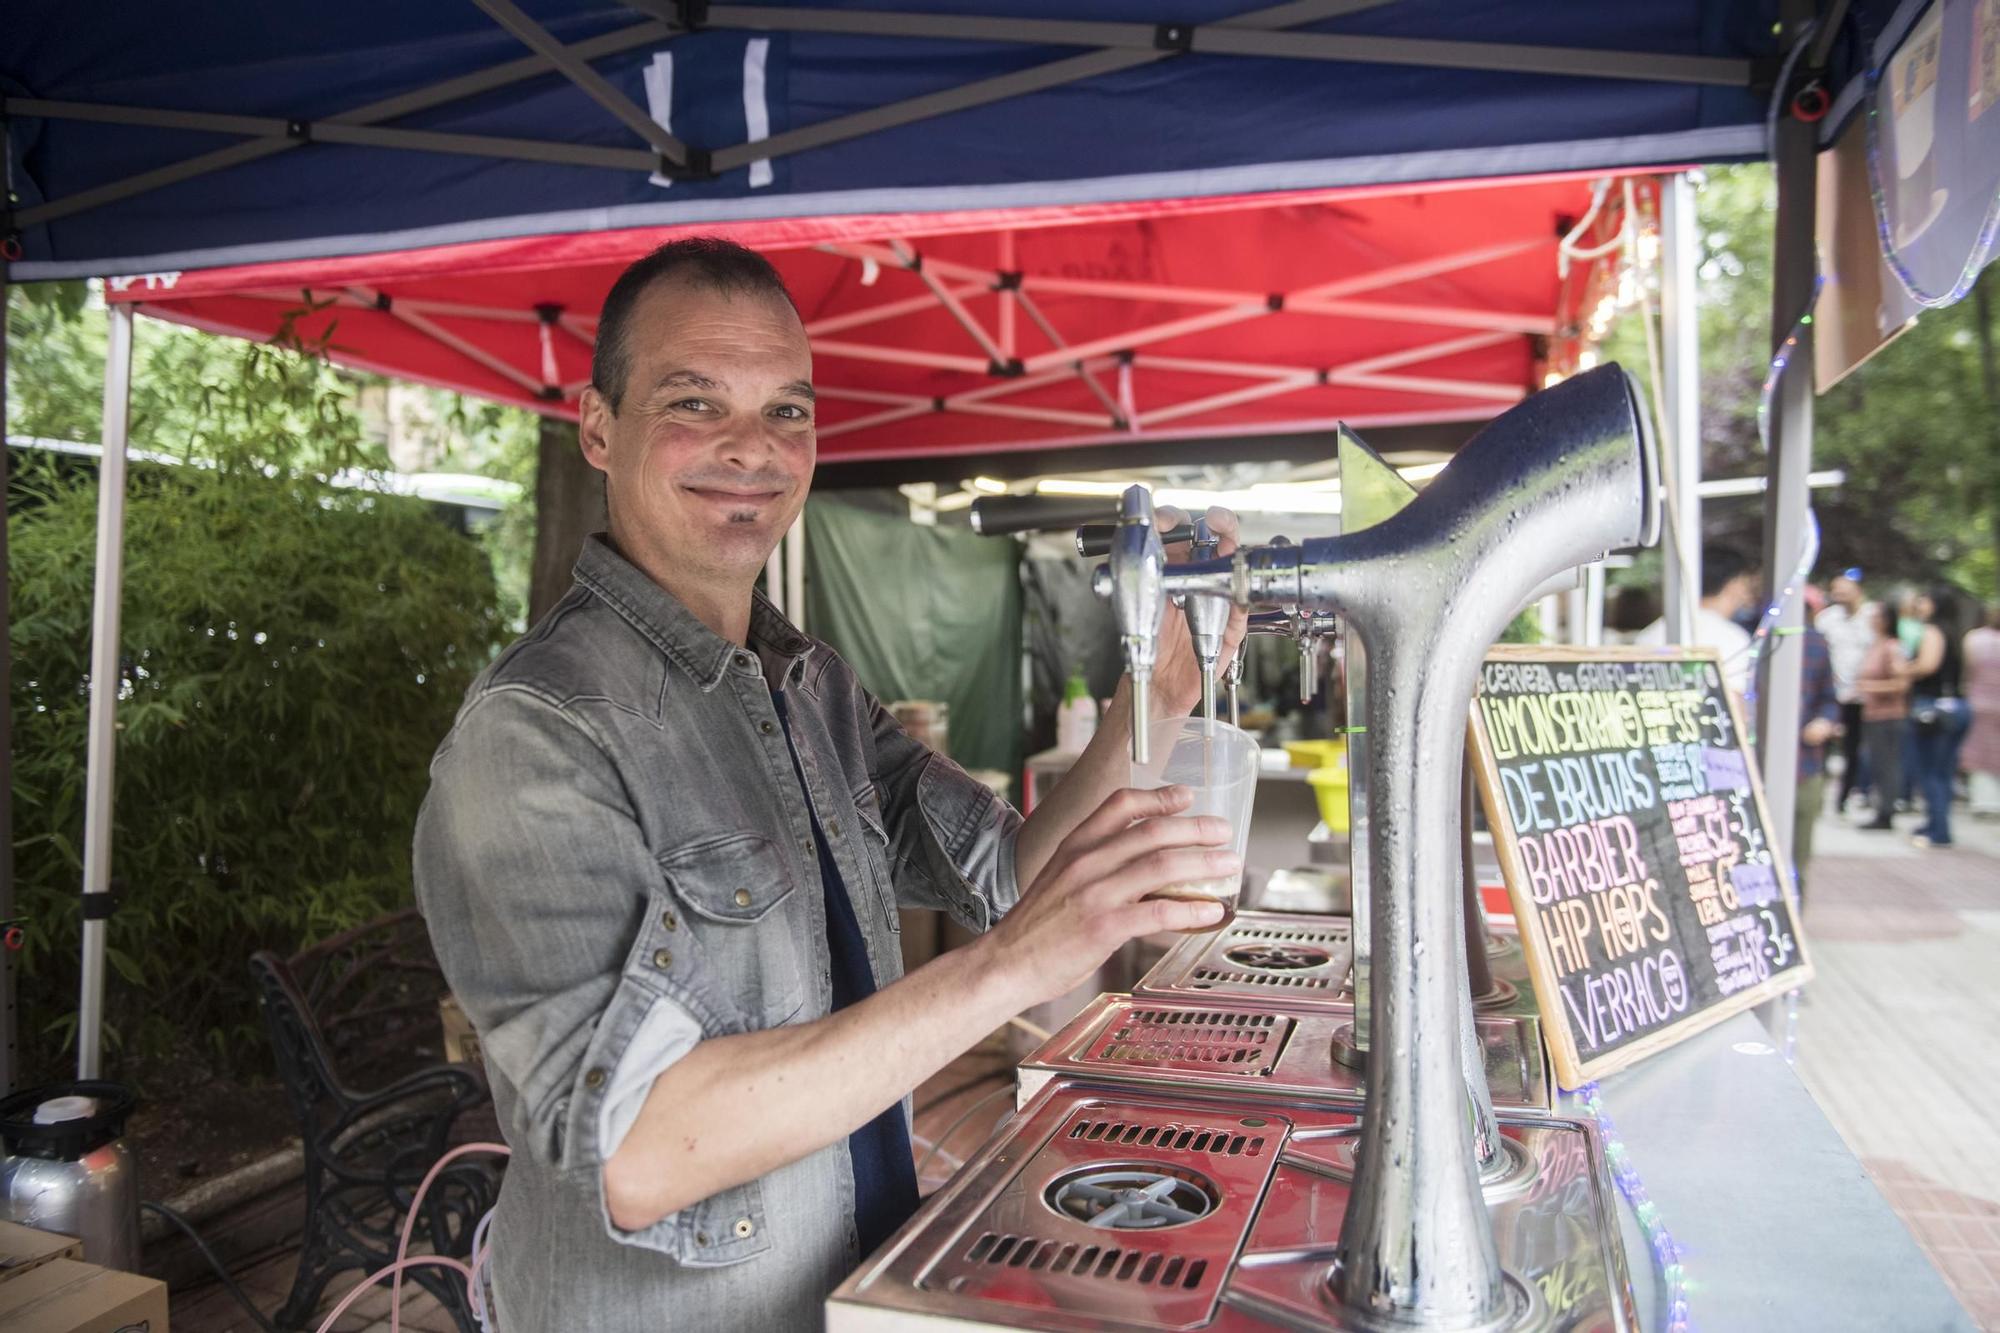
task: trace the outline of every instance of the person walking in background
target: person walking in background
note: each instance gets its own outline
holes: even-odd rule
[[[1873,830],[1892,830],[1895,795],[1900,788],[1902,750],[1908,714],[1909,681],[1904,671],[1908,663],[1897,637],[1897,615],[1892,605],[1884,601],[1873,609],[1875,637],[1864,659],[1856,682],[1861,695],[1866,759],[1874,776],[1875,812],[1873,821],[1860,827]]]
[[[1716,649],[1726,685],[1740,697],[1747,693],[1749,682],[1751,635],[1733,618],[1756,603],[1761,578],[1754,566],[1735,548],[1713,544],[1702,547],[1701,596],[1686,642]],[[1664,619],[1652,622],[1633,641],[1647,646],[1666,643]]]
[[[1801,904],[1804,899],[1807,866],[1812,857],[1813,831],[1825,803],[1825,759],[1828,745],[1840,732],[1841,706],[1837,698],[1828,640],[1816,628],[1806,627],[1802,635],[1800,731],[1792,849],[1796,886]],[[1818,590],[1808,588],[1809,606]]]
[[[1868,791],[1862,744],[1861,698],[1857,683],[1861,664],[1875,636],[1860,581],[1860,570],[1852,567],[1831,580],[1829,587],[1830,604],[1812,620],[1828,644],[1835,693],[1840,706],[1842,773],[1835,804],[1836,811],[1844,808],[1855,791]]]
[[[1972,720],[1961,757],[1969,775],[1970,813],[1976,817],[2000,817],[2000,601],[1987,607],[1984,624],[1969,631],[1962,642],[1963,685]]]
[[[1941,586],[1931,593],[1916,595],[1913,608],[1921,624],[1919,643],[1906,672],[1910,682],[1909,716],[1916,760],[1916,785],[1924,800],[1925,822],[1913,840],[1920,846],[1949,846],[1952,842],[1950,819],[1959,750],[1972,718],[1963,696],[1962,649],[1956,593]]]

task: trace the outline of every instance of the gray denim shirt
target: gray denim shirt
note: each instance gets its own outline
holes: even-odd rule
[[[817,1020],[830,1012],[831,984],[825,904],[807,802],[820,821],[881,987],[902,976],[897,907],[941,909],[969,928],[985,929],[1015,902],[1015,812],[951,762],[910,738],[830,648],[801,634],[758,597],[746,651],[715,634],[600,537],[585,544],[571,593],[477,679],[437,756],[414,844],[417,895],[447,980],[479,1033],[502,1130],[513,1152],[491,1232],[493,1287],[504,1333],[657,1333],[658,1329],[819,1329],[823,1297],[859,1262],[852,1163],[844,1139],[635,1233],[611,1224],[600,1171],[630,1126],[655,1077],[703,1039]],[[784,688],[804,791],[771,699]]]

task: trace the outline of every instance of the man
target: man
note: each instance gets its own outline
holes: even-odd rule
[[[1860,569],[1850,568],[1829,582],[1830,604],[1815,617],[1812,624],[1827,640],[1835,692],[1839,704],[1843,769],[1835,810],[1844,810],[1853,793],[1867,790],[1862,755],[1861,696],[1858,685],[1859,669],[1875,636],[1860,581]]]
[[[1807,868],[1812,856],[1814,828],[1824,804],[1826,746],[1841,730],[1841,706],[1837,697],[1829,641],[1815,626],[1807,625],[1801,637],[1801,729],[1798,749],[1792,851],[1798,895],[1803,904]],[[1808,613],[1825,614],[1817,608],[1822,598],[1817,589],[1808,585],[1805,591]]]
[[[907,736],[831,650],[794,630],[753,590],[757,573],[803,506],[815,459],[811,353],[802,323],[774,269],[742,247],[704,238],[670,244],[627,269],[605,302],[579,432],[585,457],[606,474],[609,532],[586,543],[571,593],[478,679],[438,756],[414,846],[418,895],[448,980],[477,1028],[512,1158],[490,1235],[499,1321],[508,1333],[650,1333],[659,1329],[817,1329],[823,1297],[916,1206],[905,1097],[913,1087],[1022,1009],[1076,987],[1131,937],[1215,925],[1219,906],[1149,898],[1163,886],[1235,872],[1222,821],[1181,817],[1188,794],[1125,791],[1131,716],[1124,692],[1074,770],[1026,823],[983,787]],[[900,979],[897,907],[942,909],[983,936]],[[1172,614],[1162,632],[1156,708],[1185,715],[1200,691],[1186,631]]]
[[[1734,618],[1756,604],[1760,582],[1758,572],[1738,550],[1713,543],[1702,548],[1701,595],[1686,642],[1718,650],[1724,681],[1739,697],[1747,693],[1749,684],[1751,635]],[[1656,646],[1666,642],[1664,618],[1644,628],[1634,642]]]

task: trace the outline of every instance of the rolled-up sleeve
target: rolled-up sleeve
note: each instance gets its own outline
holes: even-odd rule
[[[900,906],[945,911],[970,930],[987,930],[1019,900],[1014,854],[1022,817],[1005,801],[950,760],[909,735],[891,713],[870,695],[865,698],[873,730],[874,772],[893,860],[895,889]]]
[[[432,785],[415,829],[414,866],[418,898],[447,980],[479,1033],[510,1145],[594,1193],[608,1233],[619,1241],[665,1250],[677,1249],[674,1217],[636,1234],[612,1226],[602,1192],[602,1167],[627,1132],[655,1078],[696,1044],[704,1033],[700,997],[660,970],[633,966],[630,956],[662,879],[616,767],[579,719],[530,689],[499,686],[471,701],[432,766]]]

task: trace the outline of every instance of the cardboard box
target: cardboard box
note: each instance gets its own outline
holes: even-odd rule
[[[167,1288],[157,1280],[66,1259],[53,1259],[0,1284],[0,1328],[12,1333],[169,1333]]]
[[[477,1033],[454,997],[447,995],[438,1002],[443,1034],[443,1049],[448,1062],[469,1064],[483,1067],[483,1058]]]
[[[76,1238],[49,1232],[10,1222],[0,1221],[0,1283],[13,1278],[51,1260],[60,1258],[80,1261],[83,1257],[81,1241]]]

